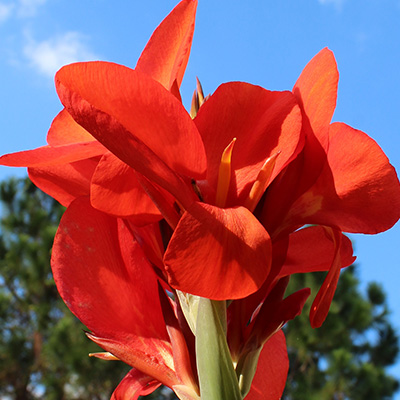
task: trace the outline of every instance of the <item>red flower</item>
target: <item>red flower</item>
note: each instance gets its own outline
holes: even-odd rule
[[[338,74],[332,53],[326,49],[319,53],[304,70],[292,92],[272,92],[250,84],[233,82],[222,85],[189,116],[180,101],[179,89],[190,51],[197,1],[183,0],[164,21],[151,38],[134,70],[117,64],[98,62],[72,64],[61,69],[56,76],[56,89],[65,108],[54,121],[48,136],[48,147],[1,157],[1,163],[9,165],[28,165],[34,182],[69,207],[58,232],[53,253],[53,271],[61,294],[71,309],[93,332],[90,337],[111,353],[134,367],[118,388],[114,397],[130,391],[136,396],[161,382],[192,397],[197,394],[197,383],[191,369],[192,361],[188,355],[188,339],[165,293],[166,287],[215,300],[234,300],[229,308],[228,339],[233,358],[240,368],[264,346],[276,345],[279,368],[268,372],[269,378],[279,376],[279,384],[272,396],[280,395],[287,362],[279,355],[284,341],[278,329],[300,312],[309,292],[305,288],[284,299],[284,294],[290,275],[297,272],[328,271],[327,276],[313,303],[310,317],[312,326],[320,326],[328,311],[341,269],[354,261],[351,244],[342,232],[376,233],[388,229],[398,220],[400,211],[400,186],[396,173],[377,144],[364,133],[339,123],[330,123],[335,108]],[[265,370],[268,357],[262,352],[261,369]],[[257,398],[256,384],[249,393],[249,399]],[[91,205],[80,196],[90,196]],[[101,212],[124,218],[116,219]],[[158,282],[165,288],[159,291]]]

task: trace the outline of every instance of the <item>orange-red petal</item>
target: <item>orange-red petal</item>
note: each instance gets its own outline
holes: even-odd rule
[[[131,147],[129,136],[140,140],[168,165],[174,170],[184,175],[190,176],[196,179],[203,177],[206,168],[203,145],[199,134],[192,120],[180,102],[170,93],[157,82],[144,74],[117,64],[103,62],[74,63],[63,68],[56,74],[56,88],[61,100],[76,121],[85,128],[111,151],[118,156],[125,155],[129,156],[129,151],[123,147]],[[126,130],[125,134],[118,129],[110,131],[102,129],[103,115],[110,117]]]
[[[163,85],[167,90],[171,90],[175,82],[180,86],[185,71],[189,56],[193,37],[197,4],[197,0],[182,0],[161,23],[154,32],[142,53],[137,64],[136,69],[144,72]]]
[[[23,151],[4,155],[0,157],[0,165],[16,167],[39,167],[49,165],[57,165],[69,163],[101,155],[105,150],[101,144],[95,141],[88,142],[85,142],[69,144],[57,146],[52,146],[46,145],[33,150]]]
[[[203,203],[196,202],[184,213],[170,241],[164,257],[164,261],[171,286],[182,291],[216,300],[233,299],[242,298],[256,291],[262,284],[269,273],[271,262],[271,245],[269,235],[253,215],[244,207],[223,209]]]
[[[93,141],[96,139],[88,133],[88,132],[75,122],[67,110],[63,109],[54,119],[48,132],[47,137],[47,143],[51,146],[56,146],[75,143]]]
[[[99,62],[73,64],[62,68],[56,75],[56,87],[61,100],[75,120],[95,137],[114,154],[124,162],[151,180],[170,192],[183,204],[187,206],[191,203],[194,195],[178,174],[196,179],[204,177],[206,165],[203,145],[199,134],[193,122],[179,101],[157,82],[144,74],[116,64]]]
[[[337,227],[346,232],[374,234],[388,229],[396,223],[400,216],[400,184],[394,168],[390,164],[386,156],[376,142],[363,132],[354,129],[342,123],[335,123],[330,126],[329,145],[327,160],[319,178],[311,188],[294,203],[286,220],[292,223],[313,223]]]
[[[329,140],[328,136],[330,123],[336,106],[337,91],[339,76],[335,59],[333,54],[329,49],[325,48],[318,53],[307,65],[302,72],[293,89],[293,92],[299,103],[303,113],[303,122],[306,127],[306,133],[310,134],[309,129],[311,129],[321,145],[326,150],[329,144]]]

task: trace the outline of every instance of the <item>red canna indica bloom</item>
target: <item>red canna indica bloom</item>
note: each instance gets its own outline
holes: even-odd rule
[[[312,326],[320,326],[327,315],[341,269],[354,261],[351,243],[342,232],[376,233],[390,228],[400,217],[400,185],[395,171],[378,145],[364,133],[341,123],[330,123],[336,103],[338,73],[333,54],[327,49],[322,50],[305,68],[292,91],[274,92],[244,82],[231,82],[221,85],[206,101],[200,89],[190,115],[183,107],[179,90],[190,52],[197,1],[183,0],[158,27],[143,52],[135,69],[107,62],[76,63],[64,67],[56,74],[56,90],[65,109],[54,119],[47,138],[48,145],[35,150],[6,155],[0,158],[2,165],[28,166],[31,179],[40,187],[68,207],[57,234],[53,251],[52,266],[59,291],[69,307],[93,332],[88,336],[111,354],[99,357],[117,357],[134,367],[114,393],[115,399],[147,393],[162,383],[174,389],[182,399],[196,399],[200,394],[194,370],[193,335],[182,318],[180,307],[167,297],[167,291],[188,293],[214,300],[229,300],[227,338],[237,374],[245,376],[247,366],[260,356],[259,367],[253,383],[244,390],[248,399],[278,398],[282,393],[287,371],[287,359],[281,326],[301,312],[310,290],[304,288],[285,298],[285,289],[292,274],[328,270],[326,278],[313,303],[310,318]]]
[[[193,121],[182,105],[178,90],[188,58],[193,31],[196,1],[182,1],[156,31],[143,53],[135,70],[111,63],[97,62],[72,64],[61,69],[56,75],[56,88],[65,109],[54,121],[48,137],[49,146],[32,151],[3,156],[0,162],[10,165],[28,165],[33,181],[67,205],[75,197],[90,194],[92,205],[103,212],[130,218],[138,227],[164,218],[174,230],[165,253],[159,263],[173,288],[217,300],[243,298],[259,290],[271,272],[273,245],[306,224],[326,225],[335,249],[328,276],[312,308],[312,324],[317,327],[324,320],[343,263],[339,257],[343,231],[374,233],[390,228],[398,219],[399,183],[395,172],[378,146],[366,135],[343,124],[330,124],[336,101],[338,74],[332,53],[326,48],[310,62],[295,85],[293,92],[271,92],[251,84],[232,82],[223,85],[201,106]],[[179,19],[182,29],[175,28]],[[155,61],[159,52],[162,62]],[[205,262],[214,268],[204,268]]]

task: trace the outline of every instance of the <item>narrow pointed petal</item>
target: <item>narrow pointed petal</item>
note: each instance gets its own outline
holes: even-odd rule
[[[271,262],[271,244],[268,234],[254,216],[244,207],[229,209],[222,209],[203,203],[194,203],[183,215],[170,241],[164,257],[164,261],[171,286],[185,292],[216,300],[235,299],[244,297],[256,291],[262,284],[269,273]]]
[[[181,383],[174,370],[174,361],[171,348],[170,343],[153,337],[143,337],[132,335],[125,335],[121,336],[117,339],[102,338],[89,333],[87,333],[88,338],[110,353],[117,357],[122,361],[165,385],[169,387]]]
[[[16,167],[39,167],[49,165],[56,165],[74,162],[80,160],[97,156],[102,154],[105,150],[101,144],[95,141],[91,141],[89,142],[83,142],[75,144],[70,144],[58,146],[43,146],[36,149],[7,154],[0,157],[0,165]]]
[[[94,173],[91,184],[91,203],[93,207],[99,210],[112,215],[124,217],[132,217],[135,224],[141,225],[158,221],[162,218],[161,214],[141,186],[136,177],[135,171],[117,158],[111,153],[107,152],[101,159],[98,164]]]
[[[169,15],[165,18],[154,32],[142,53],[137,64],[136,69],[147,74],[160,83],[169,91],[176,81],[179,89],[185,71],[189,56],[193,37],[197,4],[197,0],[183,0],[173,9]]]
[[[328,229],[335,243],[335,252],[331,267],[325,279],[312,304],[310,311],[310,322],[312,327],[316,328],[320,327],[326,318],[336,289],[340,274],[342,264],[341,259],[340,250],[342,237],[341,232],[336,229]]]
[[[345,232],[374,234],[388,229],[396,223],[400,216],[400,185],[396,172],[383,152],[376,142],[364,133],[341,123],[333,123],[330,129],[330,143],[326,164],[319,178],[313,186],[293,204],[287,219],[291,223],[314,223],[323,225],[340,227]]]
[[[295,157],[300,150],[301,113],[294,96],[289,92],[270,92],[260,87],[240,82],[232,82],[220,86],[212,96],[204,103],[195,119],[196,124],[203,139],[207,155],[207,179],[211,186],[216,190],[220,162],[223,151],[233,138],[237,138],[232,157],[232,180],[228,200],[228,206],[243,204],[251,188],[266,160],[278,152],[280,153],[276,160],[275,168],[266,185]]]
[[[324,271],[329,270],[335,255],[335,242],[323,226],[312,226],[297,231],[289,235],[289,244],[285,261],[282,268],[279,273],[279,277],[283,277],[291,274]],[[353,255],[353,251],[351,242],[349,238],[342,234],[340,250],[341,264],[341,269],[350,265],[357,259]]]
[[[254,377],[250,391],[245,398],[245,400],[278,400],[281,398],[286,382],[289,365],[285,338],[282,331],[279,331],[271,337],[264,346],[261,352],[257,367],[256,373]]]
[[[260,346],[265,343],[267,339],[289,321],[301,314],[306,301],[310,295],[310,288],[304,288],[283,299],[283,293],[281,299],[274,299],[273,296],[269,296],[262,306],[255,320],[254,326],[252,327],[249,342],[250,343],[256,346]]]
[[[206,163],[202,141],[192,120],[180,102],[162,86],[147,75],[120,65],[104,62],[75,63],[64,67],[56,74],[56,86],[59,97],[74,119],[120,159],[132,167],[137,153],[134,149],[140,141],[173,170],[181,174],[197,179],[204,176]],[[157,160],[141,160],[142,164],[149,164]],[[150,170],[152,165],[144,165]]]
[[[167,331],[169,336],[173,355],[175,369],[183,384],[197,393],[199,393],[199,388],[195,378],[192,367],[192,361],[189,352],[185,336],[181,328],[177,317],[174,312],[170,299],[166,294],[164,290],[159,286],[160,299]]]
[[[55,238],[52,256],[52,269],[59,292],[71,311],[97,336],[120,339],[132,335],[157,338],[168,340],[158,296],[157,278],[151,266],[146,259],[140,247],[126,227],[115,219],[92,208],[87,198],[81,198],[73,202],[64,214]]]
[[[302,72],[293,89],[294,94],[298,100],[302,110],[304,123],[308,131],[310,128],[324,149],[328,148],[329,139],[328,136],[329,132],[328,130],[336,105],[337,91],[339,76],[335,59],[333,54],[329,49],[325,48],[318,53],[307,65]]]
[[[147,395],[151,393],[162,384],[151,377],[141,372],[136,369],[131,369],[128,373],[120,383],[113,393],[111,399],[112,400],[137,400],[139,396],[143,396]]]

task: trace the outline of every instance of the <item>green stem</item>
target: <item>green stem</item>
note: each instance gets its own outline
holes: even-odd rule
[[[201,400],[242,400],[238,382],[227,343],[226,338],[226,306],[225,302],[218,302],[203,298],[200,298],[196,324],[196,356],[200,387]]]

